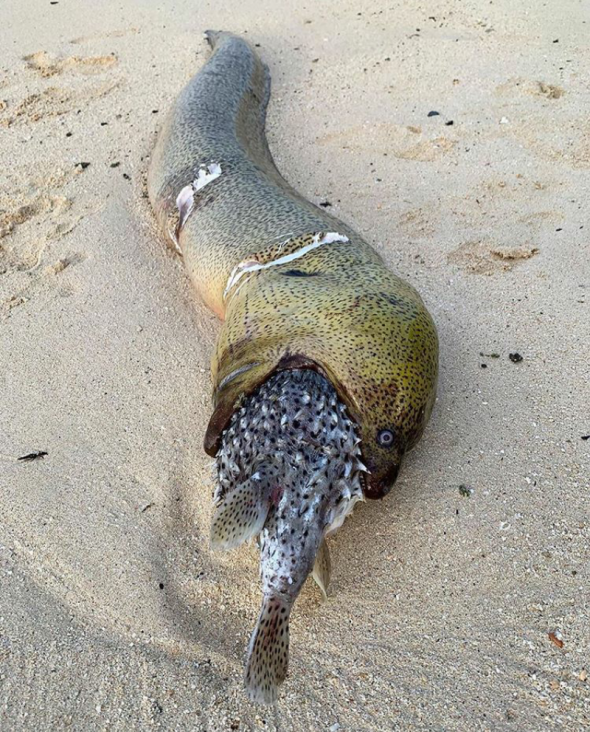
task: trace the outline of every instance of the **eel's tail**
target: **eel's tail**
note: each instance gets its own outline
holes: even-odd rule
[[[227,35],[231,35],[224,31],[214,30],[209,29],[204,32],[204,36],[212,50],[214,50],[216,45],[223,34]]]
[[[232,131],[243,147],[248,150],[253,159],[258,159],[262,156],[274,166],[267,144],[264,129],[271,87],[271,79],[269,70],[249,43],[242,38],[226,31],[206,30],[204,36],[214,53],[203,71],[211,67],[212,74],[221,76],[217,84],[215,99],[223,104],[223,98],[228,92],[232,103],[229,107],[225,107],[227,119],[229,113]],[[222,108],[216,110],[218,120],[223,116]],[[212,91],[216,85],[211,84]],[[240,104],[235,106],[236,99]],[[220,90],[225,93],[219,95]]]
[[[182,186],[195,175],[195,167],[205,162],[217,161],[228,155],[245,155],[272,174],[276,169],[269,150],[264,132],[267,107],[270,95],[270,72],[251,45],[240,37],[224,31],[206,31],[205,36],[213,51],[207,62],[183,89],[165,122],[152,155],[148,177],[148,194],[158,217],[165,225],[166,217],[175,206],[175,197]]]

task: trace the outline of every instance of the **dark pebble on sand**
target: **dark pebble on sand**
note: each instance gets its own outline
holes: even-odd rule
[[[428,112],[427,117],[441,116],[440,115],[440,113],[438,111],[432,110]]]
[[[112,168],[115,168],[119,166],[121,162],[117,161],[110,164],[111,169]]]
[[[513,353],[509,353],[509,359],[514,363],[518,363],[523,361],[523,356],[517,352]]]
[[[40,450],[18,457],[18,461],[29,462],[39,459],[41,459],[48,455],[47,451]]]
[[[446,126],[450,126],[454,125],[454,121],[452,120],[450,120],[446,122],[445,123]]]

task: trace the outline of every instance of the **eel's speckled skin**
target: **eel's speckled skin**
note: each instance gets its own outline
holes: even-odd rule
[[[369,471],[364,487],[366,497],[379,498],[388,492],[396,478],[403,455],[419,440],[433,407],[437,382],[438,344],[434,323],[415,289],[388,270],[380,257],[354,230],[302,198],[279,174],[268,148],[264,132],[265,112],[270,92],[269,71],[246,41],[227,32],[210,32],[206,35],[215,53],[179,95],[161,131],[150,164],[147,191],[160,224],[181,251],[193,282],[206,304],[224,320],[212,361],[214,409],[205,440],[205,451],[215,456],[221,434],[239,403],[278,369],[309,367],[326,374],[358,424],[363,458]],[[319,239],[331,231],[349,240],[322,244],[294,261],[248,273],[227,293],[226,288],[234,270],[242,262],[268,263]],[[198,170],[215,163],[222,173],[195,193],[193,209],[179,227],[177,195],[198,177]]]

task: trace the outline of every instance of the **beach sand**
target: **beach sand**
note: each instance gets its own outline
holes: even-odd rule
[[[4,0],[0,33],[0,454],[0,727],[4,730],[448,730],[578,730],[590,724],[590,439],[590,278],[589,8],[581,1],[498,0],[384,3],[325,0],[313,3],[243,2]],[[362,233],[392,269],[418,287],[436,322],[441,342],[440,388],[433,419],[387,500],[361,504],[330,543],[334,579],[327,602],[309,581],[292,614],[290,673],[275,709],[251,706],[241,689],[244,652],[259,609],[258,561],[255,545],[223,555],[208,550],[213,469],[201,445],[210,410],[209,362],[219,322],[194,296],[180,258],[168,248],[156,228],[145,192],[146,170],[158,129],[176,94],[209,55],[201,33],[208,28],[234,30],[257,44],[274,78],[267,137],[278,165],[290,184]],[[29,463],[15,458],[40,449],[49,454]]]

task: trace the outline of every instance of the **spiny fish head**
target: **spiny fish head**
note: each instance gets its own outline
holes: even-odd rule
[[[308,557],[311,561],[327,528],[335,522],[341,522],[352,499],[362,497],[359,472],[366,470],[360,459],[360,441],[356,428],[326,377],[310,370],[293,370],[276,373],[237,409],[222,437],[222,445],[217,455],[218,477],[211,542],[218,548],[230,548],[255,535],[264,527],[264,537],[270,553],[277,561],[292,545],[298,547],[301,557],[299,564],[304,568]],[[293,560],[289,550],[289,564]]]

